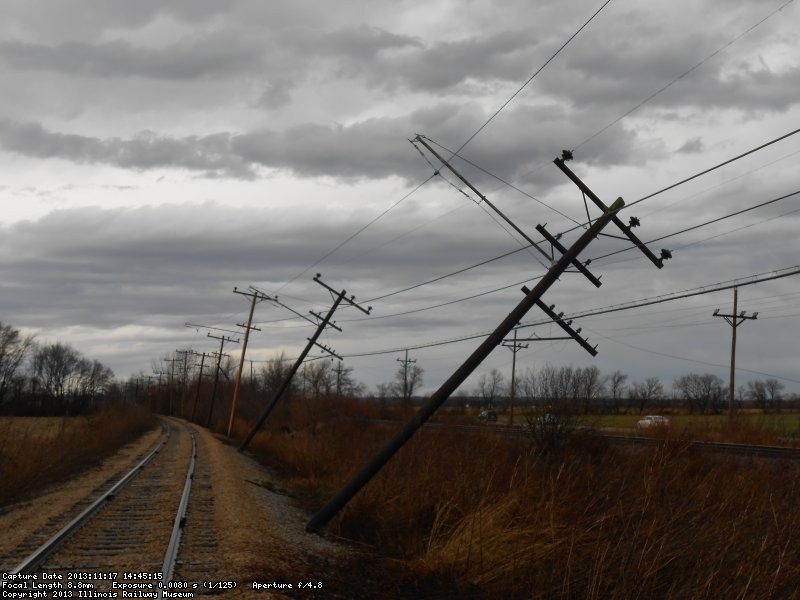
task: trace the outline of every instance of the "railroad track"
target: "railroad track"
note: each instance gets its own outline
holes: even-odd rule
[[[44,531],[34,532],[14,553],[24,557],[3,575],[4,593],[46,591],[45,597],[84,598],[111,597],[189,597],[224,591],[224,587],[213,584],[219,565],[215,556],[216,545],[210,467],[198,460],[198,448],[202,443],[189,426],[174,420],[164,420],[163,434],[155,446],[127,472],[108,481],[94,499],[62,515],[62,523],[55,528],[51,522]]]

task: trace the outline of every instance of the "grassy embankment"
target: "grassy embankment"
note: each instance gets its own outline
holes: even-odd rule
[[[416,597],[457,596],[539,598],[795,598],[800,597],[800,514],[796,507],[800,468],[794,463],[723,458],[715,455],[691,453],[684,439],[671,439],[654,448],[609,447],[589,434],[576,437],[557,454],[543,455],[527,441],[490,434],[470,434],[438,430],[416,435],[328,527],[331,532],[374,545],[376,551],[405,565],[406,580],[389,595]],[[316,419],[311,427],[300,404],[275,420],[275,430],[257,435],[254,444],[285,468],[286,478],[276,485],[293,491],[313,510],[318,509],[391,434],[390,427],[373,425],[354,403],[336,405],[336,419]]]
[[[71,417],[0,417],[0,506],[34,493],[46,485],[67,479],[71,476],[97,463],[123,445],[135,439],[142,433],[155,425],[155,417],[143,407],[108,406],[89,416]]]

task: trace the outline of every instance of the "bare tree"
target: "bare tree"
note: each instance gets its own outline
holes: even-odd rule
[[[401,364],[396,371],[394,381],[391,385],[392,395],[400,400],[405,411],[410,410],[411,399],[415,393],[422,384],[423,380],[424,369],[415,364],[405,365]]]
[[[593,365],[582,369],[576,369],[575,373],[576,385],[576,394],[575,399],[580,400],[583,404],[583,410],[584,414],[588,414],[593,403],[603,394],[605,387],[605,379],[597,366]]]
[[[33,343],[33,336],[22,336],[19,331],[0,322],[0,405],[6,400],[6,394],[9,387],[16,378],[17,373],[32,347]]]
[[[646,405],[652,401],[661,397],[664,391],[663,385],[658,377],[651,377],[642,382],[634,382],[629,392],[631,403],[636,405],[640,414],[642,413]]]
[[[769,399],[769,404],[772,410],[780,412],[780,405],[782,398],[781,392],[785,387],[783,383],[778,380],[773,378],[765,379],[764,386]]]
[[[764,381],[760,380],[756,380],[747,382],[747,397],[766,413],[767,410],[767,389]]]
[[[301,372],[301,376],[303,383],[303,387],[307,394],[317,400],[322,396],[328,396],[330,395],[334,385],[332,366],[332,360],[327,359],[304,363]]]
[[[698,410],[704,414],[710,410],[717,412],[721,410],[724,396],[723,382],[717,375],[692,373],[680,377],[673,382],[673,387],[682,393],[690,413]]]
[[[482,399],[482,405],[486,408],[492,408],[502,392],[504,379],[503,375],[498,369],[494,368],[488,373],[483,373],[478,380],[478,385],[476,391],[477,395]]]
[[[626,390],[626,382],[628,378],[628,374],[624,374],[619,370],[615,370],[607,379],[608,390],[611,395],[612,405],[615,411],[619,409],[619,406]]]

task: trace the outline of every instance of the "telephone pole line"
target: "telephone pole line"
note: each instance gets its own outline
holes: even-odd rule
[[[594,351],[567,323],[561,320],[563,313],[556,315],[552,311],[552,306],[545,305],[541,300],[542,295],[554,284],[570,265],[583,267],[581,271],[594,285],[599,286],[599,280],[585,270],[585,265],[578,262],[578,256],[603,229],[610,222],[617,224],[631,241],[637,244],[659,268],[663,266],[660,260],[654,257],[618,218],[617,213],[626,205],[620,197],[608,208],[574,174],[571,178],[586,193],[590,194],[603,213],[573,244],[571,248],[566,249],[541,278],[532,290],[523,287],[525,296],[497,327],[422,406],[405,426],[324,506],[311,518],[305,529],[310,532],[319,532],[381,469],[434,413],[516,326],[533,306],[537,305],[548,314],[557,318],[557,323],[586,348]],[[563,160],[569,160],[573,155],[565,150],[561,159],[556,159],[556,164],[566,173],[571,173],[563,164]],[[446,167],[452,169],[448,163],[444,163]]]
[[[733,314],[720,314],[720,309],[716,309],[712,316],[724,318],[732,328],[731,360],[730,371],[729,400],[728,421],[732,422],[734,418],[735,371],[736,339],[736,331],[738,326],[742,324],[745,320],[756,320],[758,313],[757,311],[750,316],[746,315],[746,311],[737,314],[738,308],[738,288],[734,287]]]
[[[244,451],[252,440],[288,387],[304,359],[314,345],[320,346],[325,351],[339,357],[324,345],[318,344],[317,340],[323,331],[330,325],[342,331],[330,320],[341,302],[347,303],[365,313],[370,314],[372,307],[364,308],[355,302],[355,296],[346,297],[345,288],[338,292],[321,280],[319,272],[312,280],[326,288],[334,299],[334,303],[325,316],[321,318],[316,330],[288,373],[269,404],[253,427],[238,448],[239,453]],[[321,317],[311,310],[310,312],[316,317]]]
[[[245,333],[238,370],[236,378],[227,431],[227,437],[231,436],[232,429],[240,392],[241,379],[250,332],[251,330],[262,331],[257,327],[252,326],[252,321],[256,304],[261,301],[266,300],[276,300],[253,288],[248,292],[239,291],[235,286],[233,293],[239,294],[243,296],[251,298],[251,302],[247,324],[236,324],[240,327],[245,328]]]
[[[212,416],[219,376],[221,361],[223,354],[223,349],[225,342],[239,343],[239,339],[235,339],[225,336],[216,336],[208,332],[207,335],[209,338],[220,339],[220,347],[219,352],[215,353],[217,355],[217,359],[214,379],[208,413],[206,421],[206,427],[210,429]]]

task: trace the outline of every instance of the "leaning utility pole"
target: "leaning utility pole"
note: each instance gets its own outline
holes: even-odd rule
[[[245,333],[239,365],[235,382],[233,397],[227,431],[227,436],[230,438],[239,396],[242,372],[249,338],[249,334],[252,329],[260,331],[259,328],[252,326],[252,320],[256,303],[265,300],[275,300],[252,288],[250,292],[240,292],[236,286],[232,292],[251,298],[251,304],[247,324],[236,324],[240,327],[245,328]]]
[[[619,221],[617,214],[624,206],[623,198],[618,198],[611,207],[606,207],[577,177],[572,176],[581,189],[586,189],[603,213],[549,269],[538,282],[532,291],[524,288],[525,297],[497,327],[427,401],[404,427],[318,512],[311,518],[305,529],[310,532],[318,532],[353,498],[436,411],[479,365],[505,338],[535,304],[549,315],[556,317],[557,323],[585,347],[593,349],[561,319],[563,313],[557,315],[540,300],[544,292],[552,286],[570,265],[580,265],[579,270],[598,287],[601,282],[585,270],[585,265],[577,261],[579,255],[609,222],[615,222],[634,243],[638,241],[626,226]],[[556,164],[566,172],[572,173],[562,164],[562,159],[556,159]],[[563,159],[569,159],[573,156],[565,150]],[[662,265],[659,259],[654,260],[659,269]],[[452,167],[445,161],[444,165],[452,171]],[[645,255],[650,252],[644,247]]]
[[[738,288],[734,286],[733,314],[720,314],[719,309],[714,310],[713,316],[722,317],[731,325],[732,329],[731,359],[730,370],[729,403],[728,419],[730,423],[734,417],[735,364],[736,344],[736,330],[739,325],[746,320],[755,320],[759,312],[755,312],[752,316],[747,316],[745,310],[737,315],[738,305]]]
[[[612,206],[609,211],[599,218],[547,272],[517,306],[451,376],[428,400],[402,429],[316,514],[312,518],[305,529],[310,532],[318,532],[350,501],[416,432],[466,379],[477,367],[502,341],[536,303],[545,291],[556,282],[559,277],[578,255],[624,205],[621,197]]]
[[[214,379],[208,413],[205,427],[210,428],[217,387],[221,362],[223,355],[223,347],[226,342],[239,343],[239,340],[224,336],[213,336],[210,332],[206,334],[208,337],[220,340],[220,348],[217,354],[217,359]]]
[[[341,331],[337,326],[330,321],[338,306],[343,301],[360,310],[366,314],[370,314],[372,307],[365,309],[355,302],[355,296],[346,297],[346,289],[338,292],[320,280],[321,275],[318,273],[313,280],[327,289],[335,299],[332,306],[324,317],[310,310],[315,317],[321,319],[313,336],[308,339],[308,343],[284,379],[273,398],[260,417],[238,448],[239,453],[244,451],[252,440],[288,387],[301,364],[313,346],[316,345],[334,356],[341,359],[329,348],[316,342],[321,333],[330,325]]]

